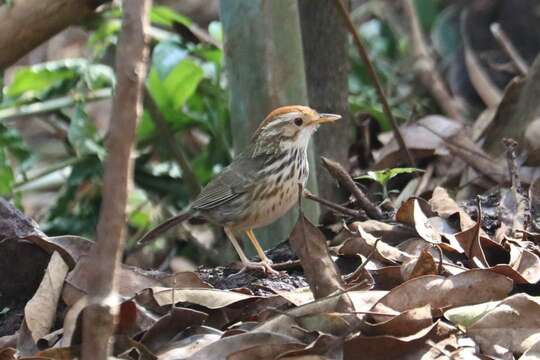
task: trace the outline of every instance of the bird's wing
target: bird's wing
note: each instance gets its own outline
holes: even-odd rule
[[[192,204],[192,208],[202,210],[210,209],[230,201],[240,196],[250,189],[257,181],[257,173],[263,163],[263,159],[259,158],[241,157],[236,159],[227,167],[213,179],[210,182],[201,192]]]

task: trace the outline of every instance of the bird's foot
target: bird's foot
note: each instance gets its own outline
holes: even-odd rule
[[[242,267],[238,274],[242,273],[249,270],[261,270],[265,273],[271,276],[278,276],[282,273],[271,267],[271,262],[268,258],[268,261],[254,262],[249,261],[245,262],[242,263]]]

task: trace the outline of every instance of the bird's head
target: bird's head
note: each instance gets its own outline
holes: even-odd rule
[[[295,105],[281,107],[274,110],[270,113],[260,125],[254,134],[252,140],[256,153],[262,153],[273,152],[277,150],[284,150],[292,148],[306,148],[311,137],[321,124],[333,122],[341,118],[340,115],[320,113],[306,106]]]

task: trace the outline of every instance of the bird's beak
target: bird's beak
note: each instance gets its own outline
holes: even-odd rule
[[[320,113],[318,118],[311,121],[310,124],[315,125],[320,125],[320,124],[333,122],[342,118],[342,116],[341,115],[325,113]]]

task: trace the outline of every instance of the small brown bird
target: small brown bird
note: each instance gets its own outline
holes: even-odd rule
[[[210,222],[224,227],[224,231],[232,243],[244,266],[242,270],[249,268],[262,268],[269,273],[276,273],[253,233],[253,229],[268,225],[283,215],[296,204],[299,197],[299,184],[304,185],[308,177],[307,147],[310,139],[320,124],[332,122],[341,118],[340,115],[319,113],[309,107],[296,105],[281,107],[274,110],[262,122],[254,134],[247,148],[240,154],[204,188],[195,200],[180,214],[167,220],[146,234],[139,242],[143,242],[153,238],[174,226],[193,217],[202,218]],[[235,237],[235,231],[245,231],[259,255],[261,262],[250,262]]]

